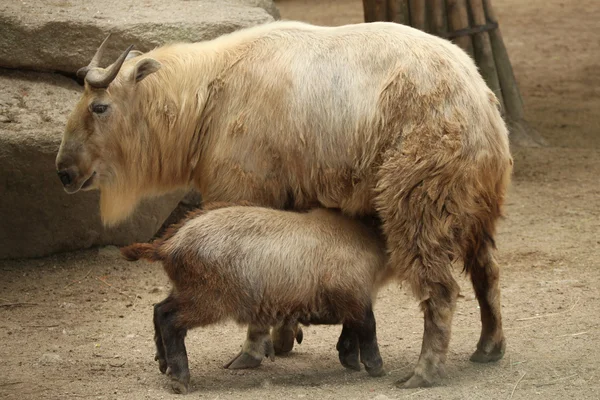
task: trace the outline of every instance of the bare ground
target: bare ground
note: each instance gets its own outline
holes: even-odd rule
[[[448,377],[438,388],[398,390],[392,384],[417,361],[422,333],[422,317],[414,300],[401,288],[392,285],[381,293],[376,309],[381,350],[389,375],[375,380],[363,372],[346,372],[338,363],[335,348],[339,327],[306,327],[305,340],[290,356],[266,363],[257,370],[236,372],[220,369],[221,364],[238,350],[246,331],[231,324],[190,332],[187,341],[192,377],[190,397],[214,398],[298,398],[525,399],[600,399],[600,178],[600,43],[597,32],[600,27],[600,7],[595,0],[572,2],[553,0],[495,0],[504,35],[526,103],[528,120],[552,145],[542,149],[522,149],[515,151],[516,171],[507,209],[498,237],[498,258],[502,265],[503,312],[508,344],[506,357],[496,364],[480,365],[467,361],[479,337],[479,311],[470,286],[457,270],[464,297],[459,299],[448,362]],[[166,296],[168,285],[160,265],[120,261],[116,249],[105,248],[24,261],[5,261],[0,264],[0,397],[19,399],[154,399],[171,398],[167,380],[155,366],[151,320],[151,305]],[[322,24],[338,24],[361,21],[361,1],[283,0],[277,3],[284,18],[301,19]]]

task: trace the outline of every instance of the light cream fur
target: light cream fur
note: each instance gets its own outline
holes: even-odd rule
[[[89,157],[80,157],[100,170],[101,214],[106,224],[114,224],[129,215],[141,197],[185,186],[197,186],[208,201],[249,200],[281,207],[290,192],[299,207],[316,201],[325,206],[342,208],[349,213],[373,212],[373,190],[377,184],[376,167],[384,161],[385,152],[398,146],[411,135],[422,135],[428,123],[434,131],[454,128],[447,140],[464,156],[482,158],[488,155],[509,158],[507,134],[497,109],[495,100],[466,54],[448,42],[405,26],[385,23],[352,25],[335,28],[316,27],[296,22],[279,22],[237,32],[209,42],[165,46],[127,61],[116,80],[105,90],[88,87],[80,103],[69,120],[59,158],[70,148],[83,153],[98,152]],[[159,61],[163,68],[138,84],[133,83],[131,75],[136,64],[145,57]],[[112,105],[108,116],[91,116],[87,105],[99,98]],[[93,167],[88,165],[79,168],[86,171]]]

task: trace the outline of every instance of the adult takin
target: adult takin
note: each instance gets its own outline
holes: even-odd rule
[[[184,340],[187,330],[199,326],[205,326],[229,319],[241,324],[252,324],[250,332],[256,335],[254,340],[264,343],[271,342],[264,331],[285,321],[286,325],[305,324],[344,324],[337,346],[340,362],[347,368],[360,370],[359,358],[371,376],[385,375],[376,337],[376,326],[372,308],[376,293],[393,275],[386,262],[386,251],[377,224],[348,217],[339,212],[320,208],[303,213],[248,206],[232,206],[217,204],[191,214],[180,224],[171,228],[164,236],[151,244],[136,244],[120,249],[128,260],[146,259],[152,261],[161,261],[173,285],[172,293],[154,308],[155,341],[160,372],[169,374],[174,392],[187,393],[190,376]],[[258,356],[273,355],[273,348],[266,348]]]
[[[104,45],[79,75],[85,78],[85,91],[68,120],[57,159],[58,174],[69,194],[82,189],[100,189],[100,214],[105,224],[112,225],[128,217],[142,198],[182,188],[197,187],[205,201],[249,202],[278,209],[337,208],[349,216],[375,215],[381,220],[391,268],[398,280],[408,282],[424,313],[424,334],[420,356],[414,371],[398,383],[403,387],[429,386],[442,378],[459,287],[451,273],[451,262],[462,259],[480,305],[482,330],[472,361],[483,362],[499,360],[506,350],[500,311],[499,268],[493,256],[495,230],[513,167],[507,131],[496,98],[481,77],[469,56],[451,42],[400,24],[376,23],[321,28],[299,22],[276,22],[235,32],[207,42],[172,44],[142,54],[125,52],[105,70],[98,65]]]

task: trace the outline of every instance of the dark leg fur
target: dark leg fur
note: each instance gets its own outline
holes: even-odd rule
[[[171,296],[155,307],[155,324],[158,325],[166,358],[166,362],[167,366],[166,373],[171,379],[172,388],[174,392],[183,394],[187,393],[190,378],[187,354],[184,341],[186,335],[187,329],[176,326],[175,322],[177,310],[175,301]]]
[[[155,361],[158,361],[159,365],[159,369],[162,374],[166,374],[167,366],[166,353],[162,337],[160,330],[159,319],[158,312],[159,314],[159,309],[164,303],[168,302],[172,298],[168,297],[168,298],[154,305],[153,314],[153,321],[155,333],[154,338],[156,349]]]
[[[344,324],[340,337],[336,346],[341,364],[346,368],[358,371],[360,370],[359,357],[359,342],[357,334],[346,324]]]
[[[352,338],[352,334],[357,337],[360,351],[360,360],[365,367],[366,371],[372,376],[382,376],[386,374],[383,368],[383,362],[379,352],[376,334],[376,324],[374,315],[371,306],[365,312],[363,319],[360,321],[350,321],[344,325],[344,329],[348,327],[347,337]],[[341,338],[345,335],[343,329]],[[340,352],[340,361],[342,361],[342,355]],[[347,353],[351,355],[353,350]]]

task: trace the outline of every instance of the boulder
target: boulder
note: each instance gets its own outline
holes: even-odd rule
[[[121,245],[150,239],[177,205],[185,193],[177,193],[145,202],[128,221],[114,228],[106,229],[101,224],[98,205],[99,193],[95,191],[69,195],[65,193],[55,171],[54,163],[67,117],[80,95],[81,88],[72,80],[56,74],[0,70],[0,259],[37,257],[59,252],[80,249],[100,245]]]
[[[238,29],[272,21],[280,16],[271,0],[149,0],[130,2],[119,0],[88,1],[72,0],[48,1],[42,0],[0,2],[0,67],[46,71],[56,71],[72,74],[79,68],[88,64],[96,49],[109,32],[113,34],[103,62],[109,64],[126,48],[132,43],[141,52],[169,42],[182,41],[194,42],[211,39]]]

